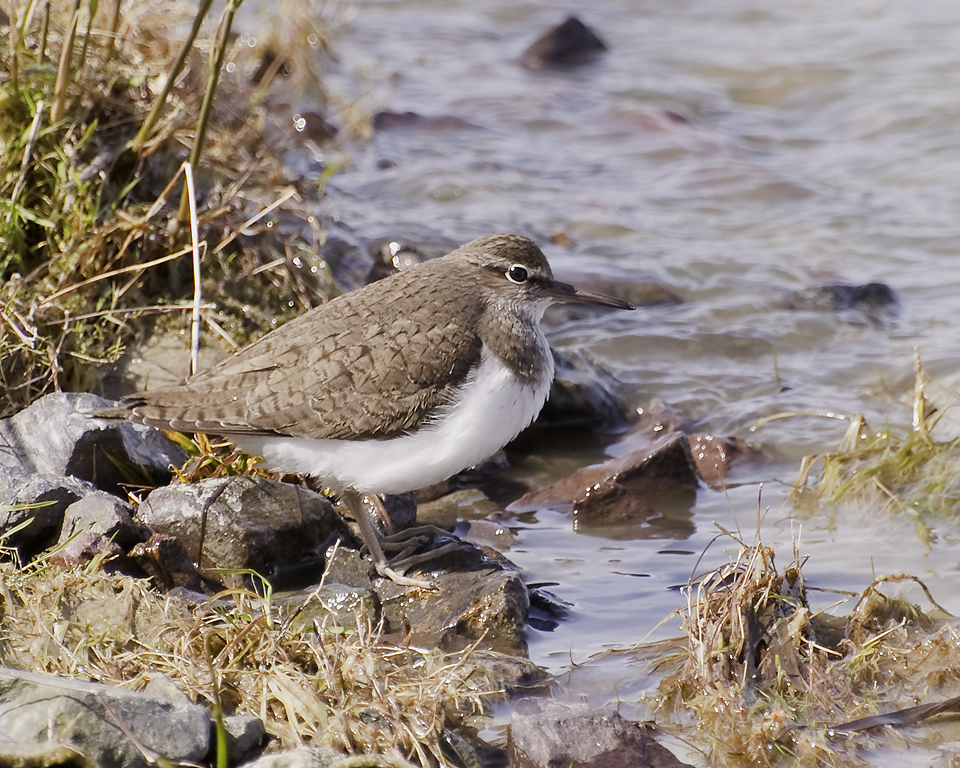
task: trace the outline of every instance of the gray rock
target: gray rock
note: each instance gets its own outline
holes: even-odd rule
[[[263,756],[254,761],[246,763],[241,768],[326,768],[343,759],[344,755],[324,747],[301,747],[285,752]]]
[[[32,473],[22,468],[0,466],[0,535],[4,535],[4,545],[18,548],[21,559],[25,561],[55,543],[61,529],[66,509],[87,495],[97,492],[97,488],[90,483],[75,478]],[[10,533],[15,528],[26,521],[30,522],[22,530]]]
[[[569,704],[550,699],[528,699],[518,701],[511,718],[508,736],[508,755],[511,768],[550,768],[574,765],[578,768],[684,768],[687,764],[681,762],[668,750],[656,742],[641,723],[625,720],[616,710],[599,708],[586,704]]]
[[[381,599],[382,613],[391,632],[408,625],[422,641],[436,644],[445,648],[458,648],[463,640],[483,640],[486,645],[512,650],[522,646],[525,641],[524,630],[530,606],[528,589],[522,574],[486,557],[479,547],[450,536],[447,541],[460,544],[457,549],[410,571],[407,575],[436,583],[438,593],[412,592],[384,579],[377,579],[375,587]]]
[[[260,718],[250,715],[236,715],[223,718],[227,739],[227,751],[230,764],[235,764],[250,757],[262,747],[266,734],[264,724]]]
[[[19,744],[41,744],[52,741],[71,746],[101,768],[148,768],[156,763],[155,755],[174,763],[184,762],[198,763],[206,757],[210,748],[211,721],[206,709],[183,699],[173,701],[165,696],[156,696],[108,686],[0,668],[0,734]]]
[[[133,510],[130,504],[105,491],[93,491],[68,506],[65,511],[58,544],[63,544],[69,539],[82,532],[97,534],[113,539],[124,551],[137,543],[148,540],[150,531],[133,521]]]
[[[111,406],[111,402],[90,394],[58,393],[43,397],[28,408],[7,419],[0,421],[0,466],[17,468],[33,473],[76,477],[93,483],[103,490],[116,491],[120,484],[131,480],[116,464],[125,465],[135,474],[137,467],[146,469],[156,479],[169,477],[171,465],[179,466],[186,458],[183,452],[159,430],[129,423],[91,418],[88,414],[97,408]]]
[[[178,538],[201,568],[251,569],[268,576],[276,566],[314,556],[336,537],[351,538],[346,525],[328,500],[321,495],[297,486],[263,478],[234,477],[208,479],[199,483],[163,487],[152,491],[139,507],[137,519],[156,533]],[[239,577],[231,583],[240,584]]]

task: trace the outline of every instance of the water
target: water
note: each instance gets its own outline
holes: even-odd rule
[[[541,242],[558,274],[630,282],[653,279],[676,291],[684,303],[560,324],[551,335],[557,348],[582,352],[622,381],[630,407],[643,409],[654,396],[683,408],[703,430],[745,437],[768,457],[751,475],[767,482],[720,493],[702,489],[688,515],[695,533],[686,537],[640,530],[632,541],[577,534],[569,517],[550,511],[518,518],[519,541],[508,554],[536,580],[557,582],[553,592],[573,605],[571,617],[553,632],[530,631],[530,657],[559,674],[603,648],[676,633],[676,621],[654,630],[659,621],[685,601],[677,589],[694,572],[727,560],[732,543],[711,543],[719,525],[775,546],[784,565],[798,536],[809,584],[859,592],[878,574],[901,570],[923,578],[946,609],[960,613],[955,524],[939,521],[932,541],[920,540],[912,516],[869,508],[800,513],[784,501],[802,455],[834,449],[847,424],[823,418],[787,418],[750,433],[754,419],[785,410],[865,414],[872,424],[908,428],[913,349],[919,347],[934,395],[953,398],[960,375],[960,328],[955,297],[960,289],[960,48],[956,44],[960,4],[944,1],[877,0],[764,2],[598,0],[579,15],[606,40],[611,52],[592,66],[568,72],[523,70],[516,60],[529,43],[579,5],[509,0],[366,0],[333,38],[338,67],[328,75],[333,89],[372,113],[381,109],[460,118],[464,126],[391,129],[350,147],[352,162],[333,178],[325,210],[359,240],[395,236],[452,246],[492,231],[518,231]],[[790,292],[814,284],[887,282],[900,297],[896,308],[878,312],[790,310],[784,300]],[[617,671],[590,680],[588,694],[598,701],[614,701]],[[550,244],[561,232],[574,242],[569,248]]]

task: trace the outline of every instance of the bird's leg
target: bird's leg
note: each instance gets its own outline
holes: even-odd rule
[[[434,585],[428,582],[407,577],[393,569],[384,555],[380,537],[366,503],[370,497],[365,498],[359,493],[353,490],[345,490],[341,497],[354,517],[360,529],[361,537],[370,554],[378,574],[400,585],[429,589],[436,589]]]

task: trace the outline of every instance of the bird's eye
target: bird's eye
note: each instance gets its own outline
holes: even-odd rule
[[[529,276],[527,270],[524,266],[517,264],[513,264],[506,272],[506,276],[508,280],[516,284],[522,284],[526,282]]]

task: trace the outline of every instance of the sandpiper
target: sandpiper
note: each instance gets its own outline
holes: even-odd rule
[[[528,238],[511,234],[496,234],[476,239],[445,256],[420,264],[323,304],[266,335],[213,368],[191,376],[181,384],[124,397],[117,407],[98,411],[98,417],[123,418],[164,429],[224,436],[246,453],[261,455],[272,471],[309,475],[339,494],[354,515],[379,573],[401,584],[422,586],[426,583],[404,576],[384,556],[374,525],[363,505],[364,497],[403,493],[435,484],[488,458],[518,435],[540,413],[554,377],[554,360],[540,323],[547,306],[558,301],[633,309],[627,302],[556,281],[541,249]]]

